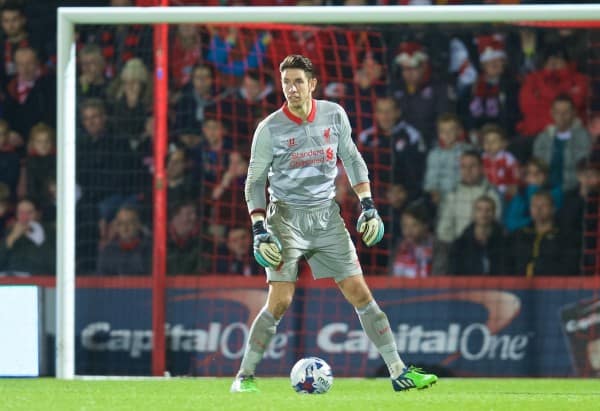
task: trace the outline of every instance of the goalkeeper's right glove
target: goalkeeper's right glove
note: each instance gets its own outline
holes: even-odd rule
[[[253,246],[254,256],[257,262],[263,267],[278,270],[282,264],[282,258],[281,254],[282,248],[280,241],[272,234],[268,233],[264,226],[264,221],[260,220],[255,222],[252,228],[254,236],[254,242]]]

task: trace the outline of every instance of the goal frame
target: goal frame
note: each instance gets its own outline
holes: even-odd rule
[[[76,59],[74,37],[75,24],[166,24],[189,23],[268,23],[335,24],[369,23],[380,24],[409,23],[443,23],[462,22],[471,23],[531,21],[600,21],[600,4],[587,4],[577,5],[561,4],[554,5],[382,6],[375,6],[235,7],[59,7],[57,13],[58,30],[57,35],[57,233],[56,311],[56,378],[72,380],[75,376],[75,177],[76,112]],[[159,66],[154,68],[155,79],[166,75]],[[164,332],[162,336],[162,345],[155,337],[153,350],[164,346]],[[162,375],[164,370],[153,368],[153,375]],[[153,331],[156,338],[158,325],[153,320]],[[164,139],[167,133],[160,133]]]

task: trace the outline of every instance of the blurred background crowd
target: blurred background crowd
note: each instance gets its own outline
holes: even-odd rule
[[[600,31],[591,27],[525,24],[342,25],[336,26],[177,24],[169,28],[169,147],[167,159],[168,215],[167,228],[167,270],[169,275],[262,275],[252,257],[250,224],[243,195],[251,138],[257,123],[283,103],[277,64],[288,54],[304,54],[314,60],[319,84],[314,97],[339,102],[350,115],[354,139],[369,167],[375,200],[387,225],[384,242],[370,250],[357,243],[366,274],[416,278],[437,275],[591,275],[600,273],[599,217],[600,159],[600,99],[597,66],[600,61]],[[137,25],[77,26],[77,274],[82,275],[151,275],[154,146],[152,26]],[[0,67],[0,272],[4,275],[52,274],[55,270],[56,184],[56,6],[148,6],[155,1],[4,1],[0,1],[1,44],[4,60]],[[222,1],[173,1],[172,6],[185,5],[306,5],[515,4],[519,1]],[[340,164],[337,198],[352,236],[359,206]]]

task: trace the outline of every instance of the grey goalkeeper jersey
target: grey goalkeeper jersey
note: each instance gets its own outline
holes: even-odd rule
[[[265,189],[268,176],[270,201],[300,206],[321,204],[335,197],[335,180],[337,173],[337,157],[341,159],[350,181],[351,185],[369,181],[367,167],[351,138],[351,127],[346,113],[342,107],[335,103],[322,100],[313,100],[312,108],[306,122],[296,116],[285,105],[262,121],[258,126],[254,134],[245,189],[245,196],[249,212],[264,210],[266,206]]]

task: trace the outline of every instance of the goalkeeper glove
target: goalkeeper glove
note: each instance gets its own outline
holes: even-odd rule
[[[262,266],[266,268],[271,268],[276,270],[280,268],[282,263],[282,258],[281,254],[282,248],[280,241],[273,235],[267,232],[264,226],[264,221],[256,221],[252,228],[254,236],[254,244],[253,246],[254,256],[257,262]]]
[[[378,243],[383,238],[384,232],[384,224],[376,209],[372,198],[369,197],[361,199],[362,212],[359,217],[356,228],[358,232],[362,234],[362,240],[366,246],[370,247]]]

